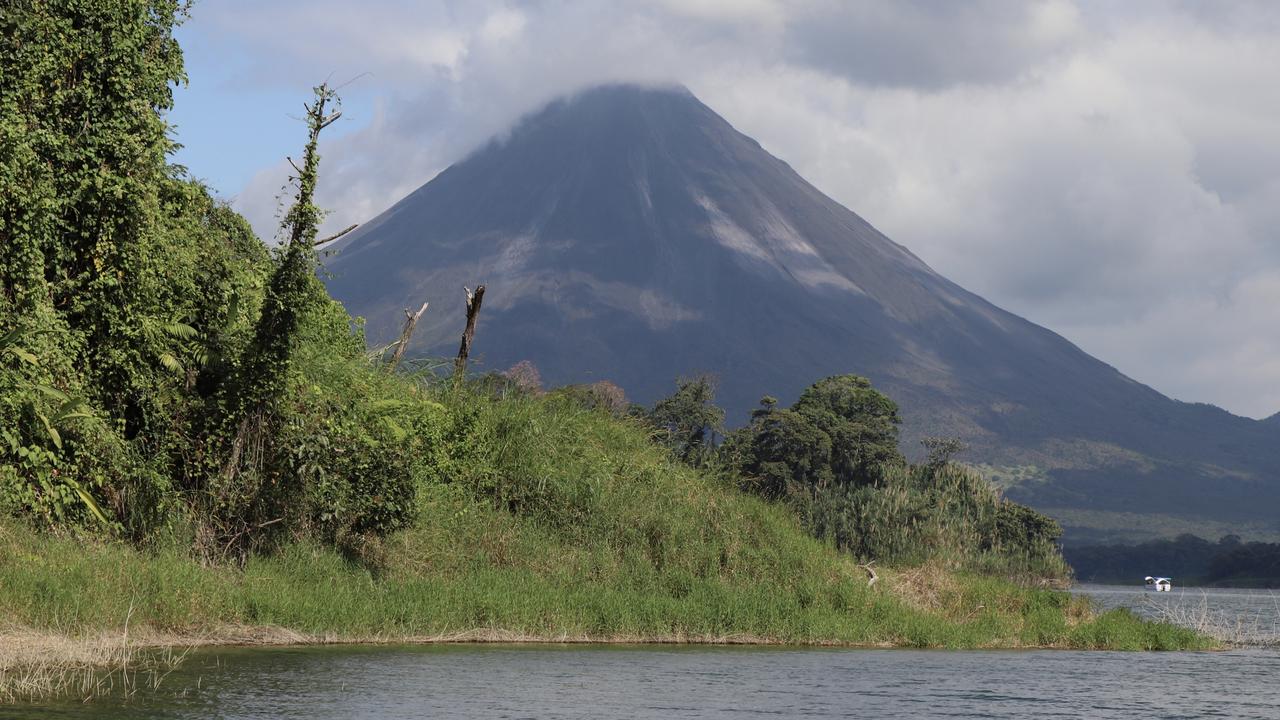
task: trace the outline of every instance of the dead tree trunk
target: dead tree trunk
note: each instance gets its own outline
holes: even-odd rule
[[[407,307],[404,311],[406,320],[399,339],[396,348],[386,366],[386,373],[392,373],[404,354],[420,317],[424,314],[429,305],[425,301],[416,313],[411,313]]]
[[[459,352],[455,362],[455,383],[461,383],[465,376],[466,366],[474,335],[476,323],[485,290],[485,285],[479,285],[474,292],[464,286],[466,294],[466,325],[461,341]]]

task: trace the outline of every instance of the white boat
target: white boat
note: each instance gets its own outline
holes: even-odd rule
[[[1171,579],[1166,577],[1159,577],[1147,576],[1145,579],[1146,590],[1156,592],[1169,592],[1172,588]]]

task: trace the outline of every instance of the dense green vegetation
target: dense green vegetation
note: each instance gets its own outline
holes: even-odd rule
[[[911,569],[882,568],[877,587],[833,548],[803,534],[786,506],[747,495],[683,463],[653,442],[646,423],[617,416],[618,405],[582,403],[602,389],[575,388],[539,395],[479,381],[460,394],[428,377],[372,375],[384,387],[364,387],[375,395],[392,386],[419,397],[432,414],[426,429],[432,451],[416,497],[415,524],[366,549],[359,563],[314,538],[290,543],[274,553],[249,555],[243,567],[201,564],[180,536],[155,540],[140,552],[123,543],[32,531],[19,520],[0,521],[0,603],[13,623],[72,634],[133,623],[134,629],[239,638],[237,626],[279,626],[318,636],[355,640],[394,637],[530,638],[880,643],[926,647],[1035,646],[1148,649],[1198,646],[1203,641],[1182,629],[1146,623],[1122,612],[1092,617],[1083,599],[930,563]]]
[[[575,394],[454,393],[429,386],[420,391],[434,403],[433,465],[443,471],[423,479],[414,526],[391,535],[377,547],[378,563],[355,562],[316,540],[294,541],[275,553],[250,555],[243,567],[200,564],[181,541],[157,541],[141,552],[125,544],[30,532],[19,520],[0,521],[0,604],[14,623],[72,633],[120,625],[129,617],[137,629],[235,636],[237,625],[274,625],[317,635],[358,640],[391,637],[461,637],[881,643],[927,647],[1024,646],[1167,648],[1197,646],[1201,641],[1185,630],[1140,621],[1122,612],[1093,617],[1083,599],[930,563],[914,568],[883,568],[876,587],[837,550],[801,533],[786,506],[746,495],[680,462],[651,442],[645,425],[581,407]]]
[[[1239,536],[1227,535],[1214,542],[1189,534],[1183,534],[1176,538],[1152,540],[1136,544],[1111,544],[1068,547],[1064,552],[1080,579],[1085,581],[1130,584],[1141,582],[1146,575],[1170,576],[1180,585],[1239,587],[1280,587],[1280,543],[1243,542]]]
[[[1010,582],[1009,578],[1064,578],[1051,521],[1005,501],[979,478],[942,461],[909,468],[897,452],[897,407],[860,377],[823,379],[786,410],[767,404],[747,427],[718,442],[723,420],[706,379],[683,384],[672,398],[648,409],[628,408],[619,388],[606,383],[542,392],[534,370],[448,382],[429,372],[387,373],[353,322],[316,279],[318,137],[336,118],[334,95],[322,85],[308,111],[308,137],[278,248],[264,246],[240,218],[166,160],[172,148],[163,117],[183,68],[171,31],[183,8],[174,0],[116,0],[72,5],[25,0],[0,17],[0,332],[0,602],[7,624],[66,635],[120,627],[217,635],[224,626],[274,626],[336,639],[446,636],[455,631],[490,631],[518,636],[893,643],[926,646],[1031,645],[1168,648],[1199,644],[1191,633],[1116,613],[1091,618],[1082,600]],[[875,587],[847,554],[887,563]]]
[[[641,415],[657,428],[657,438],[670,446],[677,457],[722,476],[744,490],[791,506],[811,533],[862,559],[914,564],[941,558],[957,567],[1035,580],[1068,578],[1070,572],[1055,544],[1062,531],[1051,518],[1002,498],[998,490],[977,473],[948,461],[959,446],[954,440],[929,438],[930,459],[919,465],[909,465],[898,449],[898,407],[864,378],[848,375],[827,378],[809,387],[789,409],[778,408],[776,399],[766,396],[746,427],[729,433],[719,448],[710,442],[723,430],[724,412],[714,406],[714,386],[708,377],[680,380],[676,392]]]
[[[162,114],[171,104],[171,85],[182,80],[181,55],[171,30],[184,9],[180,2],[115,0],[89,4],[22,2],[0,16],[6,42],[0,52],[0,158],[0,339],[0,510],[51,527],[73,527],[141,542],[182,525],[206,560],[243,560],[251,553],[303,534],[354,548],[405,525],[412,517],[414,487],[428,453],[419,426],[429,414],[424,404],[408,402],[398,388],[380,395],[372,368],[361,365],[365,343],[316,277],[314,244],[320,211],[310,202],[318,170],[317,137],[332,119],[333,94],[321,87],[309,112],[309,136],[296,182],[296,197],[281,227],[285,243],[272,252],[253,235],[245,222],[166,160],[172,146]]]

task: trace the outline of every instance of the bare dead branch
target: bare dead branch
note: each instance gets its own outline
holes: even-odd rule
[[[335,234],[325,238],[315,241],[314,246],[319,246],[333,241],[347,234],[357,228],[359,224],[353,224]]]
[[[873,587],[878,580],[878,576],[873,566],[876,561],[872,560],[865,564],[860,564],[859,567],[868,573],[868,587]]]

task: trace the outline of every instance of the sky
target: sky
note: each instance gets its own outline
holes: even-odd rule
[[[302,104],[321,80],[341,87],[344,115],[324,136],[318,202],[330,210],[329,230],[367,220],[554,97],[606,82],[679,83],[827,194],[854,210],[944,275],[996,304],[1055,331],[1122,372],[1179,400],[1211,403],[1256,419],[1280,412],[1280,67],[1280,2],[1009,1],[839,0],[464,1],[202,0],[179,31],[190,83],[178,90],[169,120],[182,147],[175,159],[243,212],[266,239],[274,236],[288,155],[298,155],[304,140]]]

